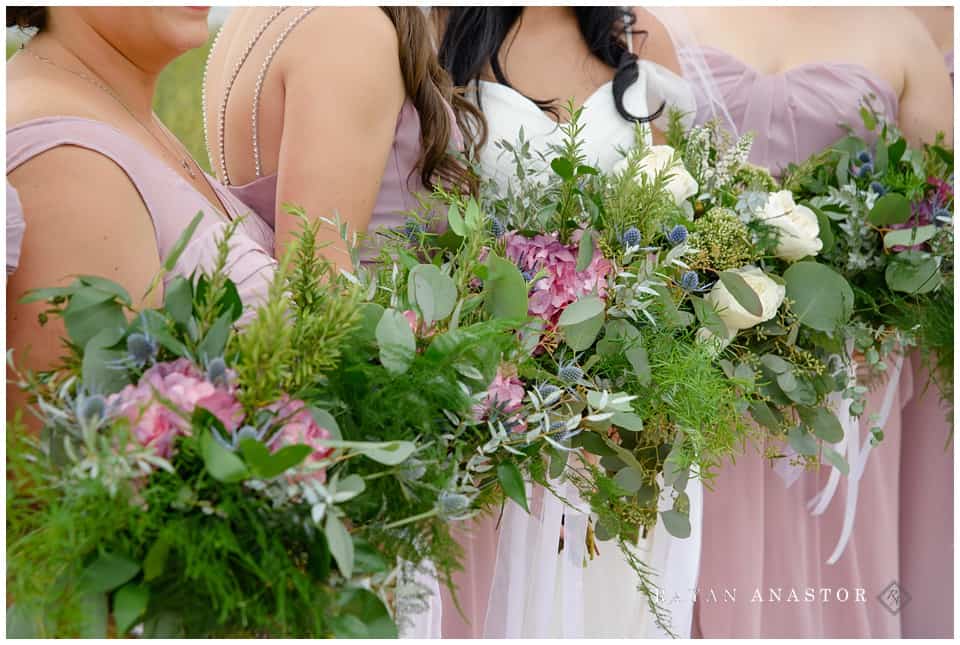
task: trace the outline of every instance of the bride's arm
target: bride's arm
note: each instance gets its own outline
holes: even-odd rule
[[[278,164],[276,250],[279,258],[298,229],[298,221],[283,210],[284,202],[302,206],[310,218],[332,217],[336,211],[352,231],[366,232],[378,195],[387,160],[393,144],[397,119],[406,95],[400,70],[397,31],[378,7],[326,8],[323,20],[313,20],[289,43],[284,70],[284,119]],[[321,252],[340,267],[349,267],[349,259],[335,232],[324,227],[320,241],[335,243]]]

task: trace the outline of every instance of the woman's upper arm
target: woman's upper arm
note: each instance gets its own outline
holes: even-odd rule
[[[903,90],[900,98],[898,122],[906,138],[914,145],[934,140],[938,132],[943,132],[947,143],[953,145],[953,89],[942,54],[918,19],[903,8],[902,32],[906,46],[903,58],[906,64]]]
[[[682,75],[682,71],[674,44],[670,34],[664,24],[649,11],[635,6],[633,11],[637,21],[633,27],[634,31],[646,31],[646,36],[634,34],[634,51],[643,59],[652,61],[669,69],[678,75]]]
[[[64,334],[62,323],[56,318],[41,328],[37,317],[46,307],[44,303],[23,304],[19,301],[28,290],[69,284],[74,276],[84,274],[105,277],[125,287],[136,304],[140,301],[160,266],[153,224],[138,192],[124,171],[103,155],[77,147],[63,146],[51,150],[22,165],[7,176],[19,196],[26,222],[19,264],[7,282],[7,344],[14,349],[17,366],[36,370],[50,369],[62,353],[60,339]],[[8,395],[20,402],[19,394],[8,386]]]
[[[332,217],[336,212],[352,231],[366,232],[395,136],[397,119],[406,94],[400,68],[396,31],[379,8],[330,9],[337,17],[319,16],[288,54],[284,83],[285,89],[284,122],[278,167],[277,222],[276,250],[279,258],[299,224],[282,210],[282,204],[291,203],[303,208],[310,217]],[[343,266],[348,256],[335,253],[329,258]],[[336,242],[335,234],[325,230],[326,241]],[[364,43],[358,52],[357,40]]]

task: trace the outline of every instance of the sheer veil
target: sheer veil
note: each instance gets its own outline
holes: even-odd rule
[[[676,51],[680,63],[682,76],[692,85],[696,97],[697,107],[696,123],[701,123],[714,119],[718,120],[721,126],[735,136],[740,134],[727,106],[716,80],[704,57],[698,40],[687,16],[687,7],[643,7],[665,27]]]

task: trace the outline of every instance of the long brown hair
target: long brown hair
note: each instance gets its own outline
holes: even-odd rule
[[[447,153],[455,122],[464,136],[465,152],[481,146],[486,136],[486,126],[481,112],[454,87],[447,71],[440,65],[431,36],[432,27],[423,11],[418,7],[383,7],[382,10],[392,22],[398,34],[400,66],[407,94],[417,110],[420,119],[422,152],[417,166],[424,186],[432,188],[438,182],[472,191],[476,185],[476,178],[468,166],[455,156]],[[447,105],[452,108],[456,121],[451,120]]]

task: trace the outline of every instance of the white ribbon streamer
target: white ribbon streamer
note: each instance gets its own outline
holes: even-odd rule
[[[850,400],[842,400],[839,419],[844,431],[844,438],[836,446],[836,450],[847,459],[849,470],[847,481],[847,497],[841,534],[833,552],[827,560],[827,564],[835,564],[842,555],[852,535],[859,493],[859,484],[865,469],[873,444],[868,438],[861,448],[860,443],[860,420],[850,414]],[[884,428],[889,418],[895,395],[898,391],[904,360],[903,355],[899,355],[894,362],[893,368],[890,372],[876,426]],[[808,508],[812,508],[812,514],[818,516],[824,513],[832,500],[839,483],[841,473],[835,466],[826,485],[808,504]],[[850,369],[855,373],[856,365],[851,361]]]

